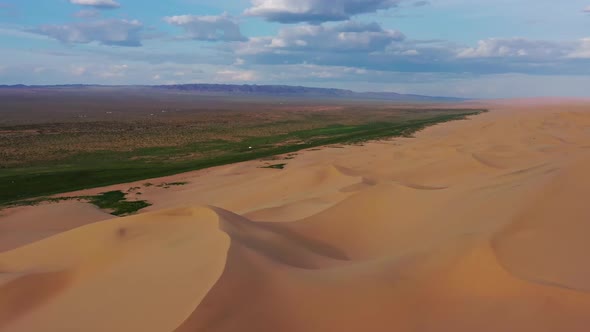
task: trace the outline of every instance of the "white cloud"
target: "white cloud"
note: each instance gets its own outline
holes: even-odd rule
[[[126,73],[129,68],[129,66],[125,64],[121,65],[112,65],[107,68],[101,72],[100,71],[99,76],[103,78],[108,78],[123,77],[127,74]]]
[[[113,0],[70,0],[70,3],[83,6],[89,6],[102,9],[108,9],[119,8],[120,4],[117,2]]]
[[[141,39],[140,35],[143,25],[137,20],[110,19],[90,22],[75,23],[62,25],[43,25],[29,31],[31,32],[50,37],[65,43],[74,43],[85,44],[95,42],[106,45],[129,46],[141,46]]]
[[[586,13],[590,13],[590,6],[588,6],[583,9],[581,10]]]
[[[500,38],[483,40],[473,47],[467,47],[453,43],[433,40],[429,41],[406,40],[402,33],[381,28],[378,24],[364,24],[352,22],[337,24],[307,25],[290,26],[282,29],[275,36],[257,37],[251,38],[248,42],[240,43],[232,49],[237,55],[247,61],[248,65],[295,65],[304,63],[322,66],[347,67],[379,71],[414,73],[466,73],[477,75],[516,73],[543,75],[580,75],[590,73],[590,66],[585,59],[590,59],[590,38],[580,41],[562,41],[532,40],[521,38],[504,39]],[[332,77],[334,73],[327,74],[323,71],[317,71],[315,77]]]
[[[375,12],[379,10],[392,8],[397,6],[403,0],[332,0],[328,1],[324,0],[252,0],[252,7],[246,10],[245,14],[253,16],[260,16],[270,21],[274,21],[284,23],[309,22],[315,22],[340,21],[347,20],[355,15]]]
[[[205,16],[185,15],[165,17],[163,20],[169,24],[181,27],[186,31],[186,38],[197,40],[210,41],[243,41],[247,39],[241,33],[239,25],[233,18],[225,14],[218,16]]]
[[[567,46],[562,43],[543,41],[530,40],[522,38],[513,38],[509,39],[491,38],[493,39],[480,40],[477,47],[463,49],[459,51],[457,56],[460,58],[487,58],[510,57],[533,58],[553,58],[563,56],[567,54]]]
[[[569,54],[568,55],[569,58],[576,59],[590,59],[590,38],[586,38],[581,40],[580,41],[575,49]]]
[[[402,55],[415,56],[420,54],[419,51],[418,51],[414,49],[409,49],[411,50],[406,50],[401,52]]]
[[[85,74],[88,70],[88,68],[84,66],[72,66],[70,71],[72,75],[77,76],[81,76]]]
[[[83,9],[85,10],[81,10],[73,14],[75,15],[72,16],[79,18],[94,18],[100,16],[100,12],[98,10],[92,9]]]
[[[384,49],[394,42],[399,42],[405,39],[404,34],[396,30],[383,29],[378,23],[362,23],[350,21],[340,24],[327,26],[325,25],[301,25],[284,28],[280,30],[277,36],[271,37],[257,37],[253,38],[248,42],[241,45],[239,51],[247,54],[268,52],[301,51],[316,51],[339,52],[345,51],[354,53],[363,52],[370,52]]]
[[[248,81],[255,81],[258,77],[256,72],[251,70],[247,71],[237,70],[223,70],[217,72],[216,80],[219,81],[225,82]]]

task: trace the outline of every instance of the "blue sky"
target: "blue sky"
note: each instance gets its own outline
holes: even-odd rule
[[[359,91],[382,91],[472,97],[590,96],[590,11],[590,0],[428,0],[179,0],[159,1],[137,0],[0,0],[0,84],[167,84],[192,83],[281,84],[347,88]]]

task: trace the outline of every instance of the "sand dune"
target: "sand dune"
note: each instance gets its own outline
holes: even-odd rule
[[[191,208],[159,212],[135,217],[98,223],[76,229],[4,254],[1,259],[0,306],[0,329],[10,331],[168,331],[179,325],[197,306],[222,273],[230,240],[219,228],[219,219],[213,210],[205,208]]]
[[[64,202],[60,204],[47,204],[33,208],[26,207],[13,209],[0,217],[0,252],[7,251],[78,227],[99,221],[111,219],[112,215],[102,211],[90,204],[78,202]]]
[[[587,331],[590,324],[590,267],[585,256],[590,250],[590,206],[586,203],[590,185],[590,104],[581,101],[536,103],[503,101],[492,104],[493,111],[466,120],[438,125],[419,133],[416,138],[302,152],[282,170],[259,169],[261,162],[250,162],[176,176],[191,183],[168,191],[149,189],[142,196],[155,203],[146,214],[98,222],[101,213],[77,206],[76,220],[67,222],[48,206],[23,208],[0,218],[0,239],[11,238],[4,228],[34,235],[4,247],[11,250],[0,254],[0,331],[123,331],[208,332],[252,331],[284,332],[367,331],[491,331]],[[51,234],[36,236],[41,218],[59,225]],[[26,220],[19,229],[17,219]]]

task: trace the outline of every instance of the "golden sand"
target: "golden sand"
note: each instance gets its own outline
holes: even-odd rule
[[[156,203],[144,214],[105,221],[103,213],[79,202],[21,208],[0,216],[0,288],[0,332],[72,331],[213,332],[448,331],[459,332],[588,331],[590,327],[590,266],[588,262],[590,226],[590,103],[548,100],[544,102],[504,101],[490,105],[492,112],[426,129],[414,138],[302,152],[282,170],[261,169],[256,161],[178,175],[166,179],[189,181],[190,185],[163,190],[147,190],[141,198]]]

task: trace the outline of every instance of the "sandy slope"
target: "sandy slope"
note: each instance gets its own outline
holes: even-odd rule
[[[88,225],[0,254],[0,331],[177,331],[181,332],[278,331],[437,331],[587,331],[590,324],[590,267],[586,256],[590,249],[590,206],[587,202],[590,184],[590,103],[503,101],[493,105],[494,111],[465,121],[444,124],[425,130],[415,139],[401,139],[343,148],[330,148],[302,153],[282,171],[256,168],[261,162],[251,162],[180,175],[165,180],[189,180],[191,185],[163,190],[149,189],[141,196],[155,203],[150,213]],[[31,225],[45,218],[48,222],[64,222],[60,217],[40,217],[38,207],[12,212],[0,219],[0,225],[13,225],[17,217]],[[86,208],[77,212],[77,225],[98,220]]]
[[[7,210],[2,214],[0,211],[0,252],[6,251],[30,243],[91,223],[104,220],[112,219],[112,215],[102,211],[90,204],[78,202],[64,202],[60,204],[47,204],[33,208],[27,207],[23,207]]]

